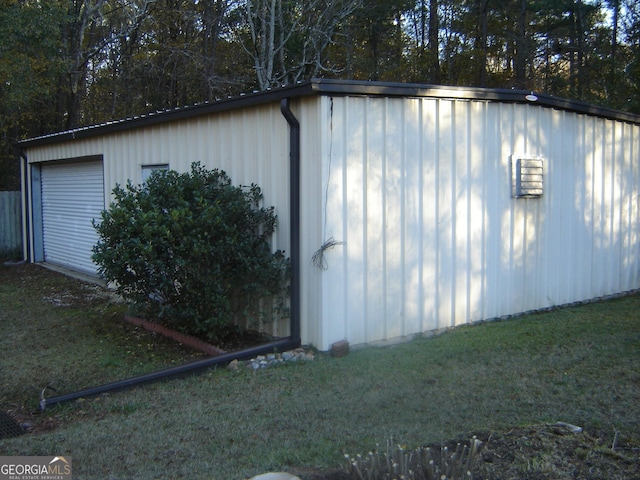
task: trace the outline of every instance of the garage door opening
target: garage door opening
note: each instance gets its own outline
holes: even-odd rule
[[[91,259],[93,247],[99,239],[93,225],[93,220],[99,220],[104,207],[104,184],[103,163],[101,157],[89,157],[81,160],[60,162],[42,163],[37,179],[39,185],[33,184],[34,203],[40,202],[41,219],[34,219],[34,230],[40,228],[40,242],[33,247],[40,248],[40,255],[36,255],[37,260],[95,276],[97,267]]]

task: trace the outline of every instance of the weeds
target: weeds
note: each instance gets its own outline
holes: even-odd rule
[[[457,443],[454,450],[450,450],[446,445],[436,451],[430,447],[421,447],[414,449],[408,449],[400,445],[395,445],[393,439],[387,440],[386,449],[383,453],[379,448],[365,456],[358,455],[354,458],[344,454],[348,464],[347,470],[353,477],[362,480],[471,480],[479,458],[482,442],[474,436],[468,444]]]

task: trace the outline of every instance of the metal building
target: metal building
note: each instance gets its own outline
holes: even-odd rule
[[[280,224],[272,245],[290,253],[298,270],[291,305],[298,313],[301,340],[325,350],[342,338],[353,344],[388,342],[432,330],[639,289],[640,116],[528,92],[330,80],[313,81],[249,95],[29,139],[19,143],[23,153],[25,254],[31,261],[52,263],[95,274],[89,255],[96,238],[90,221],[109,205],[115,183],[141,182],[154,167],[187,171],[193,161],[225,170],[236,184],[260,184],[267,205],[275,205]]]

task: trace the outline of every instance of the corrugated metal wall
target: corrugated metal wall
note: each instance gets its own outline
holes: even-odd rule
[[[278,215],[281,219],[275,241],[275,248],[288,249],[289,235],[288,219],[289,211],[288,186],[289,178],[288,125],[280,113],[278,104],[274,104],[181,121],[157,126],[135,129],[113,134],[31,148],[27,151],[29,163],[33,163],[100,155],[104,156],[105,207],[112,201],[111,193],[115,184],[125,185],[128,179],[137,184],[142,180],[142,165],[168,164],[170,168],[182,172],[188,171],[193,162],[200,162],[208,168],[218,168],[226,171],[234,184],[245,185],[256,183],[262,188],[264,195],[264,204],[276,206]]]
[[[261,106],[150,127],[134,129],[112,134],[30,148],[27,153],[29,164],[98,155],[103,155],[105,194],[105,208],[112,200],[111,192],[116,184],[125,185],[129,179],[135,183],[142,182],[142,165],[168,164],[170,168],[182,172],[189,171],[192,163],[198,161],[208,168],[224,169],[235,185],[249,185],[254,182],[263,190],[265,206],[275,206],[279,221],[278,228],[272,241],[274,249],[289,250],[289,173],[288,126],[279,109],[279,104]],[[288,318],[270,326],[269,333],[278,336],[286,336],[288,331]]]
[[[301,124],[302,172],[301,197],[302,340],[327,350],[336,340],[347,339],[353,344],[380,342],[422,332],[640,288],[638,248],[640,126],[533,105],[431,98],[331,97],[319,95],[296,99],[291,107]],[[140,182],[142,166],[168,163],[171,168],[185,172],[194,161],[225,170],[236,184],[258,183],[264,191],[266,205],[275,205],[280,222],[273,247],[289,251],[289,130],[277,103],[28,149],[29,163],[103,154],[106,202],[115,183]],[[544,158],[544,195],[540,198],[512,198],[510,160],[522,157]],[[325,270],[312,265],[312,255],[322,250]],[[286,335],[287,320],[274,327],[274,335]]]
[[[640,287],[638,272],[638,162],[640,158],[640,126],[531,105],[421,98],[323,97],[324,139],[322,150],[322,238],[345,242],[324,252],[328,268],[322,272],[322,328],[313,330],[321,349],[345,337],[353,344],[376,342],[426,331],[607,295]],[[522,156],[538,156],[544,159],[544,195],[539,199],[512,199],[510,160]]]
[[[9,253],[13,254],[21,249],[22,241],[21,218],[21,191],[0,191],[0,255]]]

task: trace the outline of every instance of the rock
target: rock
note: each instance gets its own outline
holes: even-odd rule
[[[282,355],[282,357],[284,361],[290,361],[294,359],[295,357],[294,353],[287,351],[289,352],[284,352]]]
[[[341,357],[346,356],[349,352],[349,342],[346,340],[342,340],[332,344],[330,351],[331,356],[336,357]]]
[[[298,477],[284,472],[271,472],[252,477],[250,480],[302,480]]]
[[[557,422],[554,424],[550,426],[552,426],[565,428],[567,430],[571,433],[577,434],[578,433],[582,433],[583,430],[582,427],[577,426],[569,423],[563,422]]]
[[[303,348],[297,348],[297,349],[281,353],[277,353],[264,355],[259,355],[249,360],[241,362],[237,365],[245,365],[247,368],[255,370],[266,368],[275,365],[279,365],[286,362],[311,361],[315,360],[315,354],[311,351],[307,351]],[[229,365],[229,368],[234,369],[237,367]]]

